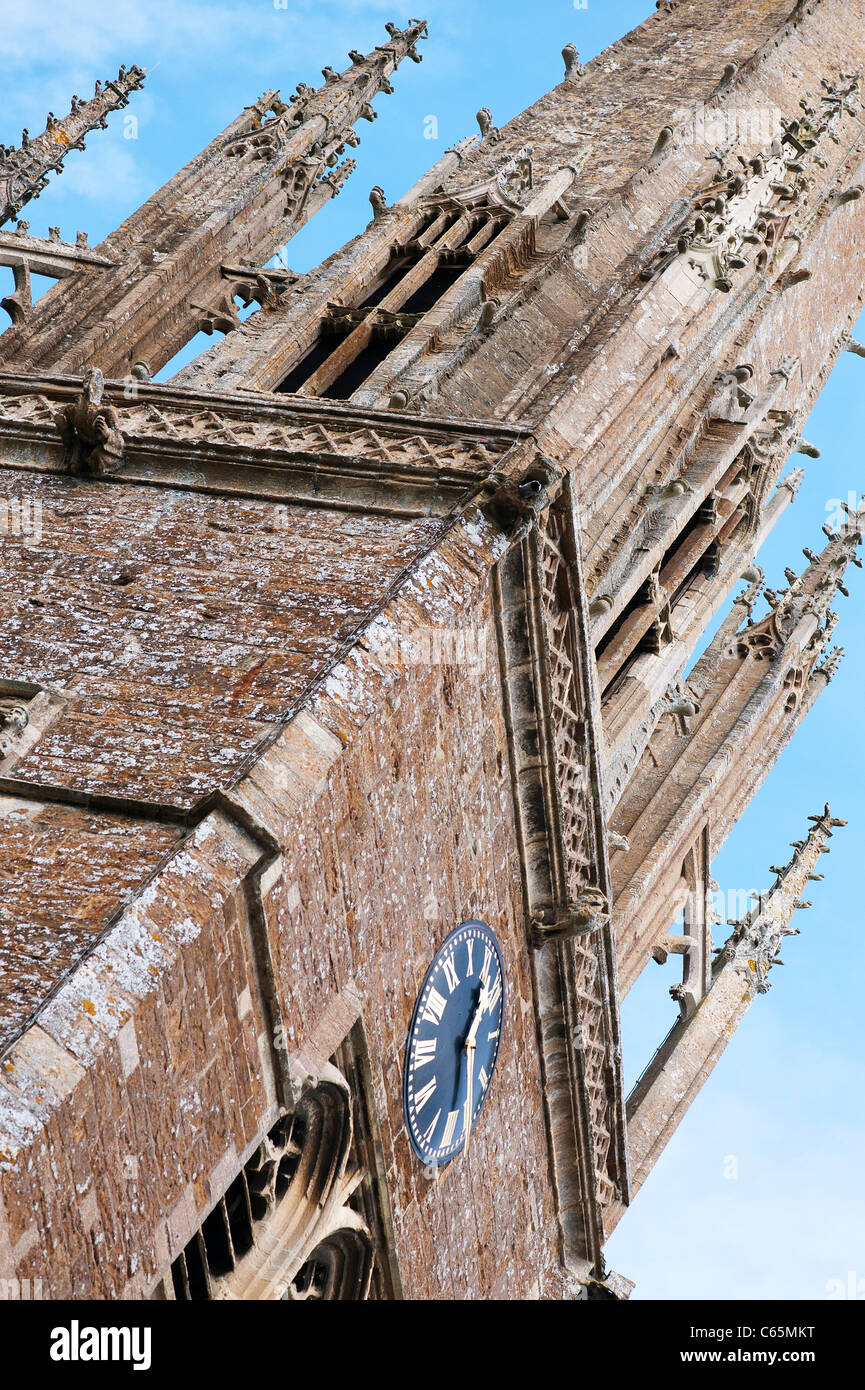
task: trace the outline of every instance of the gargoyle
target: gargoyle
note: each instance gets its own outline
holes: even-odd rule
[[[594,886],[586,886],[557,913],[552,921],[545,921],[540,913],[532,918],[532,932],[534,945],[539,946],[548,941],[564,941],[574,937],[587,935],[605,925],[609,912],[608,900],[602,890]]]
[[[86,372],[78,399],[62,408],[54,417],[57,429],[72,454],[73,466],[89,472],[101,472],[123,458],[125,443],[120,428],[120,418],[115,408],[107,403],[103,405],[104,379],[101,371],[93,366]]]

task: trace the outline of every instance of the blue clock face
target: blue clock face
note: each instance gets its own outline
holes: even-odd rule
[[[505,1003],[505,988],[501,952],[495,936],[485,922],[469,921],[452,931],[437,953],[427,973],[415,1005],[406,1049],[404,1083],[404,1110],[407,1129],[414,1152],[427,1164],[441,1165],[463,1151],[485,1104],[499,1052]]]

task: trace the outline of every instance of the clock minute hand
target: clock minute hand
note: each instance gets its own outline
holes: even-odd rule
[[[474,1039],[467,1039],[465,1046],[467,1058],[467,1091],[464,1152],[467,1158],[471,1128],[473,1089],[473,1069],[475,1049]]]
[[[464,1149],[464,1154],[468,1154],[472,1115],[473,1085],[473,1068],[476,1043],[476,1035],[479,1024],[488,1003],[488,991],[486,985],[482,985],[478,1001],[470,1027],[464,1043],[464,1049],[467,1055],[467,1082],[466,1125]]]

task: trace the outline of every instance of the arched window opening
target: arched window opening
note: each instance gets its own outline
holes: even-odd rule
[[[365,1297],[373,1259],[373,1242],[362,1221],[346,1202],[360,1175],[349,1170],[348,1160],[352,1137],[351,1097],[343,1076],[331,1065],[325,1078],[303,1096],[294,1112],[284,1114],[269,1130],[171,1266],[171,1292],[162,1295],[180,1301],[247,1298],[262,1299],[305,1297]]]

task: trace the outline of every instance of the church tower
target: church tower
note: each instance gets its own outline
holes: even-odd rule
[[[764,589],[759,550],[794,498],[814,449],[800,431],[839,354],[865,352],[850,336],[865,295],[864,0],[735,0],[663,0],[646,21],[585,66],[569,43],[560,82],[500,130],[490,111],[404,195],[372,189],[370,223],[308,275],[269,262],[352,171],[344,150],[405,57],[419,62],[426,24],[387,25],[387,42],[286,101],[269,90],[96,249],[0,227],[0,262],[16,271],[0,346],[0,514],[8,520],[0,625],[0,837],[5,891],[0,913],[0,1278],[39,1279],[51,1298],[627,1298],[630,1281],[607,1270],[603,1248],[773,967],[838,821],[826,807],[743,919],[717,933],[711,861],[839,665],[832,600],[858,559],[865,513],[830,528],[780,592]],[[1,218],[17,217],[65,152],[145,79],[135,67],[0,161]],[[619,1004],[640,973],[680,954],[679,1019],[629,1097],[623,1081]],[[203,328],[216,342],[164,385],[151,380]],[[30,271],[58,280],[34,305]]]

